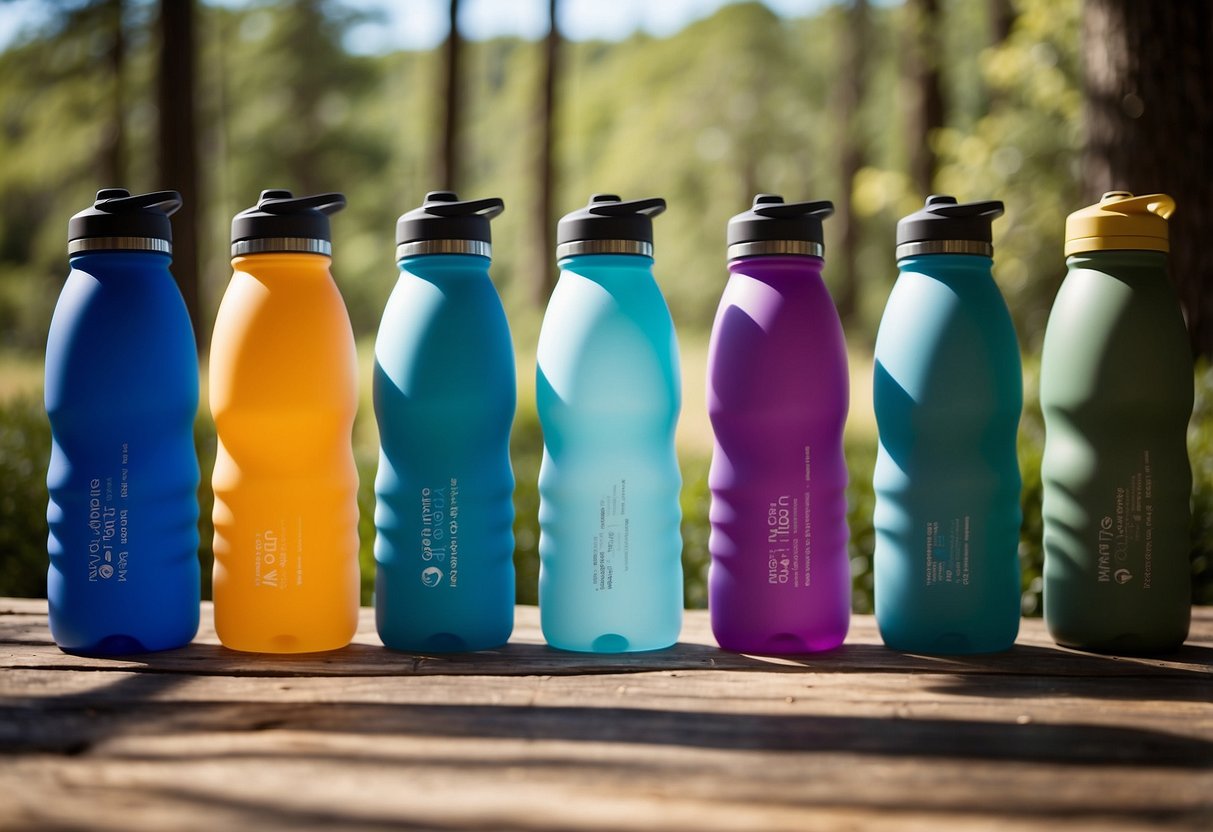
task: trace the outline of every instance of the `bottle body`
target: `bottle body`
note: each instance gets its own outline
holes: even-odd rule
[[[199,623],[198,502],[199,469],[192,435],[198,402],[197,352],[186,306],[169,271],[170,257],[153,252],[108,252],[75,256],[51,324],[47,346],[45,394],[53,441],[47,480],[49,493],[48,590],[51,633],[63,650],[116,655],[181,647],[194,637]]]
[[[1166,275],[1166,254],[1142,251],[1095,251],[1067,258],[1068,272],[1053,307],[1043,344],[1040,399],[1047,429],[1042,468],[1045,565],[1044,602],[1046,623],[1054,639],[1065,646],[1107,652],[1150,653],[1176,649],[1187,637],[1190,615],[1189,535],[1191,476],[1185,436],[1193,405],[1192,362],[1178,301]]]
[[[714,323],[708,357],[708,408],[716,438],[709,481],[712,494],[710,550],[709,603],[713,632],[723,648],[747,652],[790,653],[826,650],[841,644],[849,626],[850,596],[843,432],[850,397],[847,358],[841,323],[821,276],[821,258],[772,256],[736,259]]]
[[[401,275],[387,305],[375,346],[374,402],[381,442],[376,488],[376,612],[379,635],[389,648],[442,652],[487,649],[506,643],[513,628],[514,595],[513,478],[509,455],[509,438],[516,402],[516,379],[512,342],[501,301],[488,275],[489,258],[465,254],[411,256],[401,262]]]
[[[209,396],[218,439],[213,484],[215,494],[214,591],[216,629],[222,643],[233,649],[262,652],[308,652],[339,648],[348,643],[356,630],[359,598],[357,476],[350,440],[357,400],[357,371],[354,340],[345,306],[328,270],[329,258],[318,254],[268,253],[234,258],[235,272],[221,304],[213,336],[209,372]]]
[[[1022,370],[1011,315],[991,275],[991,258],[977,255],[934,254],[904,258],[879,328],[875,352],[874,405],[880,435],[874,479],[876,544],[874,556],[875,610],[880,633],[888,646],[908,651],[946,653],[991,652],[1009,648],[1017,636],[1020,611],[1019,531],[1022,521],[1016,439],[1022,404]]]
[[[681,398],[677,345],[670,313],[651,272],[651,258],[638,255],[592,254],[561,259],[561,274],[544,318],[537,353],[537,405],[545,439],[540,475],[540,606],[543,631],[550,645],[571,651],[617,652],[659,649],[675,643],[681,626],[682,599],[680,474],[673,440]]]

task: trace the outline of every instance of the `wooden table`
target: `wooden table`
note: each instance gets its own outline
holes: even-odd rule
[[[687,612],[681,643],[667,652],[613,657],[561,654],[543,646],[535,608],[519,607],[515,639],[504,650],[439,658],[390,652],[378,645],[371,610],[364,610],[356,643],[339,652],[290,657],[238,654],[218,646],[205,605],[201,638],[187,649],[120,660],[87,659],[60,653],[48,637],[45,601],[0,599],[0,825],[4,827],[126,830],[316,828],[547,830],[1059,829],[1213,828],[1213,609],[1198,610],[1189,647],[1165,660],[1097,657],[1059,649],[1050,643],[1040,621],[1024,621],[1019,644],[1008,654],[970,658],[910,656],[883,649],[871,617],[856,617],[847,646],[828,655],[778,659],[729,654],[714,647],[704,611]]]

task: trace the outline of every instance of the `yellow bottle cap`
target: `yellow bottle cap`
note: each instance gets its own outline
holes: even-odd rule
[[[1105,193],[1099,203],[1070,214],[1067,219],[1064,250],[1065,256],[1091,251],[1124,250],[1169,251],[1169,236],[1167,219],[1175,210],[1175,202],[1170,196],[1159,194],[1136,196],[1124,190]]]

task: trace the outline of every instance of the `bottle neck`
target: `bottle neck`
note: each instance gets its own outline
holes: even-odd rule
[[[972,275],[976,273],[992,277],[993,258],[981,255],[962,254],[925,254],[901,258],[896,262],[901,273],[912,272],[928,274],[933,276]]]
[[[96,275],[122,273],[152,268],[159,269],[167,269],[172,261],[171,256],[164,253],[145,251],[108,251],[84,253],[69,257],[69,265],[73,269]]]
[[[1066,258],[1067,267],[1071,269],[1091,269],[1096,270],[1123,269],[1131,269],[1157,272],[1165,275],[1167,267],[1168,255],[1164,252],[1141,250],[1101,250],[1075,254]]]
[[[490,257],[470,254],[429,254],[401,258],[397,264],[401,271],[427,278],[454,278],[471,275],[476,276],[487,275],[491,262]]]
[[[653,258],[641,255],[597,254],[567,256],[558,260],[558,266],[562,273],[567,272],[600,282],[613,279],[634,279],[652,276]]]
[[[729,274],[744,274],[752,277],[761,278],[771,276],[801,278],[820,275],[824,266],[823,257],[798,255],[783,255],[779,256],[759,256],[735,258],[728,261]]]
[[[289,252],[276,252],[237,256],[231,260],[234,271],[258,274],[289,274],[293,275],[308,274],[328,275],[332,259],[327,255]]]

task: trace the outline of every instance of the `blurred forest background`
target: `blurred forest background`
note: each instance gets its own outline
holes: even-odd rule
[[[459,1],[449,0],[450,36],[436,49],[359,55],[347,46],[351,30],[378,22],[368,7],[321,0],[213,4],[194,0],[46,0],[47,11],[0,52],[0,595],[45,594],[45,468],[50,436],[40,399],[41,353],[55,300],[67,272],[64,225],[102,187],[181,190],[186,207],[174,217],[174,271],[194,318],[202,356],[229,274],[229,220],[268,187],[346,192],[350,207],[334,219],[334,272],[349,308],[364,364],[363,400],[354,438],[361,476],[364,601],[369,600],[376,432],[368,397],[373,332],[395,280],[393,222],[428,190],[455,187],[463,197],[503,196],[508,209],[494,224],[494,274],[517,341],[520,402],[514,437],[520,602],[535,602],[538,462],[542,444],[533,403],[534,346],[542,311],[554,281],[554,221],[598,191],[667,198],[671,209],[656,222],[656,272],[681,335],[685,411],[680,429],[687,605],[706,603],[708,465],[711,438],[703,397],[707,337],[724,280],[724,224],[760,191],[793,199],[833,198],[839,213],[827,223],[826,276],[851,341],[853,404],[848,431],[854,608],[871,611],[873,421],[870,402],[871,344],[894,277],[894,225],[932,192],[1006,201],[1007,215],[995,222],[995,276],[1013,312],[1025,358],[1025,412],[1019,447],[1024,477],[1024,613],[1039,614],[1041,421],[1036,396],[1036,357],[1053,297],[1065,273],[1062,245],[1065,216],[1108,190],[1165,191],[1176,197],[1172,265],[1197,357],[1197,409],[1189,434],[1195,482],[1191,557],[1196,601],[1213,604],[1213,250],[1206,239],[1213,217],[1213,4],[1200,0],[922,0],[824,3],[810,15],[783,17],[761,2],[731,2],[670,36],[574,41],[561,37],[562,0],[539,0],[552,24],[546,38],[461,39]],[[215,437],[204,405],[196,429],[202,465],[202,555],[209,582],[209,482]]]

